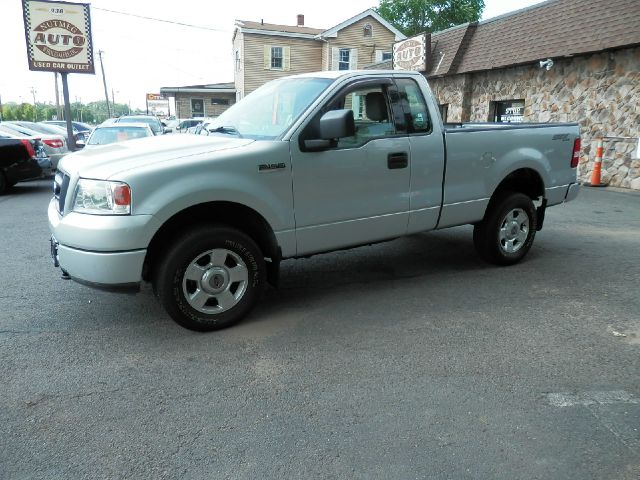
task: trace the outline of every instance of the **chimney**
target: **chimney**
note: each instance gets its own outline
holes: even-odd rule
[[[304,25],[304,15],[302,14],[298,14],[297,17],[297,26],[299,27],[303,27]]]

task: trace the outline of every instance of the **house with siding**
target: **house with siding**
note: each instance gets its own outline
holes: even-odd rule
[[[253,21],[237,20],[233,36],[234,80],[237,98],[240,99],[268,81],[288,75],[324,70],[350,70],[362,68],[370,64],[391,58],[393,43],[406,37],[371,8],[353,17],[329,29],[310,28],[304,25],[304,15],[298,15],[296,25],[279,25]]]
[[[175,98],[176,114],[179,118],[200,117],[216,117],[237,101],[269,81],[289,75],[325,70],[346,70],[359,69],[373,63],[391,59],[393,43],[406,37],[371,8],[329,29],[313,28],[304,25],[304,15],[297,15],[296,25],[282,25],[251,21],[236,20],[232,39],[234,66],[234,82],[180,87],[161,87],[161,95]]]

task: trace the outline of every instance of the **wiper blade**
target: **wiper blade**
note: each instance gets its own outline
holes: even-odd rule
[[[241,138],[242,138],[242,136],[238,130],[235,127],[231,126],[219,126],[219,127],[212,129],[207,130],[211,133],[212,132],[226,134],[231,134],[236,135]]]

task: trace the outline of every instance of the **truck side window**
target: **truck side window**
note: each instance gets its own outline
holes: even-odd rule
[[[396,79],[401,103],[405,113],[406,122],[409,133],[429,133],[432,129],[432,124],[424,97],[417,83],[412,79],[404,78]]]
[[[349,91],[344,97],[341,108],[353,110],[356,129],[355,136],[339,139],[338,144],[338,148],[354,148],[363,145],[372,139],[395,135],[396,131],[393,121],[387,94],[385,90],[382,86],[367,86],[357,90]]]

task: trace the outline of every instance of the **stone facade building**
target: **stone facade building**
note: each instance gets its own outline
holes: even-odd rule
[[[603,182],[613,186],[640,189],[640,149],[638,142],[640,131],[640,0],[551,0],[537,5],[478,23],[464,24],[431,35],[431,53],[426,75],[446,122],[578,122],[581,128],[582,152],[578,173],[581,181],[588,182],[591,176],[597,138],[604,138]]]

